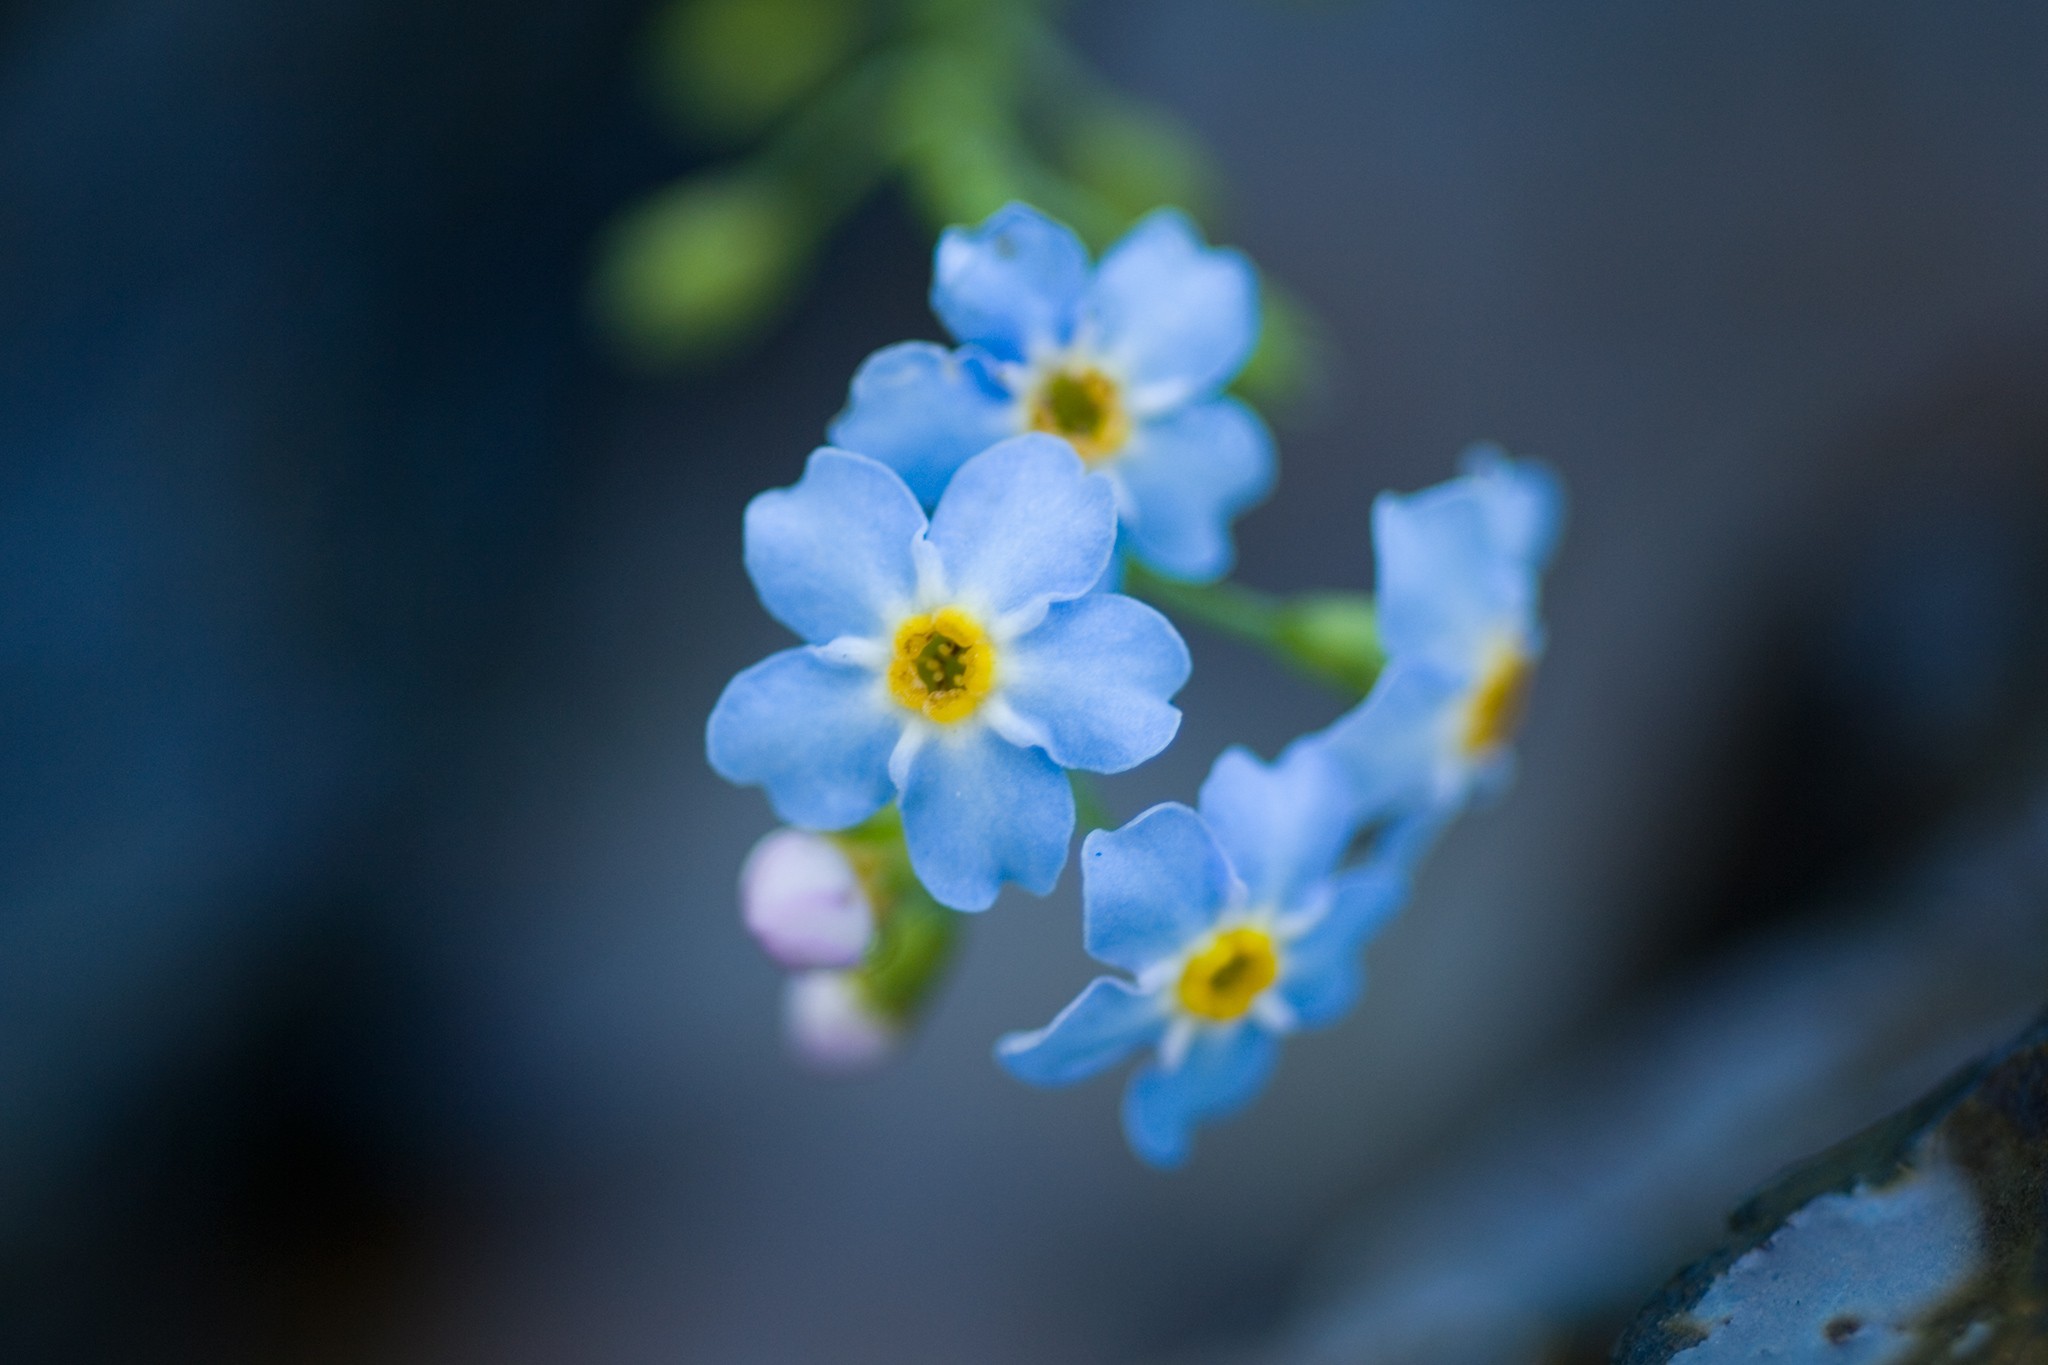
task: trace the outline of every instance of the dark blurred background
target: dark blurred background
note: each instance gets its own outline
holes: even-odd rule
[[[1046,903],[1014,894],[980,922],[924,1037],[878,1079],[821,1083],[781,1056],[774,973],[737,924],[733,880],[768,808],[705,769],[701,723],[729,674],[786,641],[752,600],[737,554],[744,499],[794,476],[869,349],[938,332],[924,308],[930,234],[889,189],[856,208],[785,320],[720,363],[652,374],[619,363],[585,303],[600,234],[624,207],[714,155],[669,134],[633,76],[651,12],[643,1],[22,0],[0,15],[0,1355],[9,1361],[1086,1362],[1200,1356],[1284,1337],[1310,1268],[1447,1146],[1504,1125],[1511,1094],[1777,934],[1856,931],[1864,905],[1916,865],[2048,791],[2048,10],[2034,3],[1554,4],[1105,0],[1066,13],[1064,31],[1113,81],[1185,118],[1218,157],[1224,208],[1210,223],[1310,301],[1329,343],[1321,387],[1279,418],[1282,483],[1240,530],[1243,576],[1267,588],[1364,585],[1370,497],[1435,481],[1481,436],[1553,461],[1574,495],[1517,790],[1452,835],[1407,914],[1371,952],[1372,994],[1340,1028],[1298,1041],[1257,1109],[1205,1135],[1188,1172],[1154,1175],[1121,1149],[1110,1081],[1045,1096],[1014,1085],[987,1061],[998,1032],[1044,1021],[1085,977],[1072,875]],[[1107,791],[1122,813],[1190,792],[1227,742],[1271,752],[1341,704],[1230,643],[1191,631],[1197,664],[1177,745]],[[1867,1091],[1872,1118],[2041,1003],[2004,979],[1914,1033],[1913,1063]],[[1623,1312],[1674,1265],[1647,1256],[1581,1315]]]

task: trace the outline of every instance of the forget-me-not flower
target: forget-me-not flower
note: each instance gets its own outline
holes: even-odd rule
[[[1416,820],[1438,828],[1475,798],[1497,794],[1513,775],[1512,743],[1545,638],[1538,613],[1541,575],[1554,549],[1562,517],[1562,493],[1553,475],[1535,462],[1512,460],[1496,447],[1479,446],[1465,454],[1462,476],[1410,495],[1382,494],[1373,505],[1377,624],[1387,661],[1365,701],[1323,733],[1330,749],[1348,771],[1360,817]]]
[[[1270,767],[1236,747],[1220,755],[1200,793],[1198,812],[1176,802],[1156,806],[1116,832],[1093,831],[1083,845],[1084,940],[1090,955],[1131,975],[1098,977],[1045,1028],[1001,1039],[997,1057],[1016,1077],[1052,1086],[1081,1080],[1146,1047],[1158,1052],[1133,1074],[1124,1096],[1122,1123],[1133,1150],[1151,1164],[1171,1167],[1187,1159],[1195,1125],[1241,1108],[1262,1088],[1276,1061],[1280,1038],[1297,1028],[1327,1024],[1349,1007],[1361,990],[1359,947],[1401,902],[1408,886],[1405,868],[1382,857],[1343,874],[1336,871],[1354,831],[1343,775],[1316,742],[1298,742]]]
[[[1010,204],[973,230],[948,229],[936,249],[932,308],[961,345],[956,351],[921,341],[890,346],[870,356],[853,379],[849,403],[829,431],[835,444],[872,455],[897,469],[928,507],[967,458],[1004,436],[1035,429],[1061,436],[1113,483],[1125,544],[1137,559],[1171,577],[1207,581],[1229,570],[1233,557],[1229,523],[1268,491],[1275,467],[1270,435],[1253,411],[1220,391],[1249,358],[1259,331],[1258,284],[1252,265],[1236,251],[1208,247],[1182,213],[1163,209],[1142,220],[1091,269],[1087,248],[1071,230],[1026,205]]]
[[[806,641],[742,672],[724,690],[707,724],[711,766],[731,781],[762,786],[782,819],[810,829],[845,829],[897,798],[912,869],[935,898],[956,909],[985,909],[1005,880],[1047,893],[1064,865],[1076,811],[1064,768],[1120,772],[1161,752],[1178,729],[1179,711],[1168,702],[1190,673],[1187,648],[1165,617],[1129,597],[1089,591],[1106,569],[1116,536],[1112,491],[1061,439],[1032,433],[1004,441],[963,464],[929,520],[897,473],[867,457],[828,447],[813,453],[798,484],[756,496],[745,513],[745,562],[766,609]]]

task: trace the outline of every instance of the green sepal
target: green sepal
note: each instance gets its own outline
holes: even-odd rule
[[[892,804],[861,825],[829,835],[847,854],[877,915],[876,934],[854,976],[863,996],[877,1012],[902,1024],[927,1005],[950,959],[961,916],[939,904],[919,882],[909,862],[898,808]]]

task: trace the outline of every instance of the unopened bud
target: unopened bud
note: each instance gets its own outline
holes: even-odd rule
[[[799,1060],[818,1071],[849,1074],[874,1068],[889,1058],[901,1040],[903,1030],[898,1023],[877,1011],[865,996],[854,973],[818,969],[793,976],[786,982],[784,1000],[785,1030],[790,1049]]]
[[[852,862],[837,843],[822,835],[786,828],[771,832],[753,848],[742,871],[740,892],[744,922],[766,953],[780,965],[790,969],[852,966],[860,961],[874,934],[874,913]]]

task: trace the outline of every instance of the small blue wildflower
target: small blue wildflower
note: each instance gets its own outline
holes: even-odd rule
[[[1553,475],[1535,462],[1510,460],[1498,447],[1480,446],[1466,452],[1462,476],[1411,495],[1382,494],[1373,505],[1377,622],[1387,661],[1367,699],[1323,733],[1351,779],[1360,817],[1393,819],[1438,828],[1473,800],[1497,794],[1513,777],[1513,740],[1545,636],[1538,616],[1540,577],[1554,549],[1562,517],[1562,493]]]
[[[1039,1085],[1064,1085],[1097,1073],[1137,1050],[1157,1045],[1157,1055],[1135,1071],[1123,1097],[1123,1127],[1134,1152],[1155,1166],[1172,1167],[1188,1158],[1195,1125],[1240,1109],[1262,1088],[1277,1058],[1279,1038],[1299,1028],[1327,1024],[1349,1008],[1362,989],[1357,949],[1404,900],[1406,871],[1383,857],[1341,874],[1335,870],[1353,833],[1343,775],[1317,744],[1298,742],[1270,767],[1238,747],[1221,754],[1199,794],[1199,813],[1175,802],[1156,806],[1116,832],[1092,832],[1083,845],[1084,939],[1089,954],[1133,977],[1100,976],[1041,1031],[1008,1035],[996,1045],[999,1062],[1020,1079]]]
[[[957,909],[985,909],[1008,879],[1042,894],[1050,890],[1064,863],[1076,816],[1064,768],[1119,772],[1160,753],[1177,731],[1180,714],[1168,701],[1190,674],[1186,645],[1162,615],[1126,596],[1090,592],[1113,553],[1113,491],[1056,437],[1032,434],[1002,442],[962,465],[929,521],[898,474],[872,459],[827,447],[814,452],[798,484],[756,496],[745,517],[745,562],[766,609],[809,643],[772,656],[732,679],[706,727],[710,766],[732,782],[761,785],[783,820],[812,830],[848,828],[898,798],[911,867],[937,900]]]
[[[830,427],[834,444],[874,456],[898,470],[928,507],[964,460],[1004,436],[1035,429],[1061,436],[1113,484],[1125,543],[1137,559],[1172,577],[1203,581],[1223,575],[1233,562],[1230,521],[1266,494],[1275,472],[1271,436],[1250,408],[1220,393],[1250,355],[1259,331],[1257,274],[1239,252],[1207,247],[1182,213],[1163,209],[1142,220],[1091,269],[1086,248],[1069,229],[1027,206],[1011,203],[973,230],[948,229],[937,247],[931,306],[961,345],[956,351],[920,341],[895,345],[871,355],[853,379],[848,406]]]

